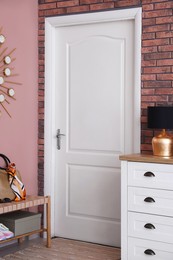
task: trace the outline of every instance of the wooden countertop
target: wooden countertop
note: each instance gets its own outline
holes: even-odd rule
[[[147,155],[143,154],[128,154],[126,155],[120,155],[119,158],[121,160],[135,162],[139,162],[154,163],[169,164],[173,164],[173,157],[162,157],[151,155],[145,154]]]

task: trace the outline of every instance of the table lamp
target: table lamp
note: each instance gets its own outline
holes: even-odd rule
[[[148,109],[148,128],[155,129],[162,129],[159,135],[152,138],[152,144],[153,154],[156,156],[165,157],[169,157],[173,156],[173,136],[169,135],[166,131],[166,129],[173,129],[173,106],[155,106],[153,107],[149,106]]]

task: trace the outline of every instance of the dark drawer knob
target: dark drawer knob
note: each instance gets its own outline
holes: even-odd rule
[[[155,177],[155,174],[152,172],[148,171],[144,173],[144,176],[147,177]]]
[[[149,223],[148,223],[143,226],[147,229],[155,229],[155,226],[153,224]]]
[[[143,252],[147,255],[155,255],[155,252],[154,251],[150,249],[147,249]]]
[[[143,200],[146,202],[150,203],[154,203],[156,201],[151,197],[147,197]]]

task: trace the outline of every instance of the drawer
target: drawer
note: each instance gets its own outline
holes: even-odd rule
[[[129,187],[128,190],[128,210],[133,211],[139,212],[148,213],[159,215],[169,216],[173,216],[173,191],[162,190],[152,189]]]
[[[157,260],[172,260],[173,258],[173,244],[169,244],[140,239],[130,238],[128,238],[128,260],[146,260],[150,259]]]
[[[150,163],[143,163],[129,162],[128,165],[128,185],[131,186],[144,187],[149,188],[164,189],[173,190],[173,165],[158,164]]]
[[[153,215],[138,213],[129,212],[128,215],[128,236],[139,238],[146,239],[163,242],[168,243],[173,243],[173,218],[171,217],[166,217]]]

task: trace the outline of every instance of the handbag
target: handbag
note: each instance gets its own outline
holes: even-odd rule
[[[26,191],[23,182],[22,184],[22,179],[20,173],[16,168],[14,163],[11,163],[9,158],[5,155],[4,154],[0,154],[0,157],[3,159],[5,163],[5,167],[0,167],[0,198],[1,202],[6,202],[14,200],[17,201],[24,199],[25,199],[26,195]]]

